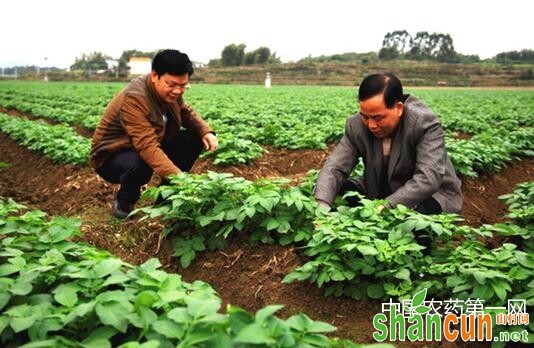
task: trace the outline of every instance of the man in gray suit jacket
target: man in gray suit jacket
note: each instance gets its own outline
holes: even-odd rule
[[[461,211],[463,200],[461,189],[461,182],[455,172],[444,145],[444,132],[439,120],[429,108],[413,96],[403,94],[401,82],[395,75],[387,73],[367,76],[360,85],[358,97],[361,111],[347,120],[344,135],[320,171],[314,191],[314,195],[320,207],[331,207],[336,195],[356,190],[370,199],[386,199],[387,203],[383,208],[390,208],[400,204],[407,206],[425,214],[436,214],[442,212],[455,213]],[[347,178],[360,157],[364,161],[365,168],[363,177]],[[349,201],[350,206],[358,203]]]

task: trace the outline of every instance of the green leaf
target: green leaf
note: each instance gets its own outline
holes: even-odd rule
[[[256,312],[255,319],[258,324],[263,324],[266,319],[284,307],[283,305],[269,305],[264,308],[261,309]]]
[[[196,256],[196,254],[194,250],[192,249],[188,249],[187,251],[183,253],[180,257],[180,262],[182,267],[185,268],[189,267],[189,266]]]
[[[0,312],[10,300],[11,299],[11,295],[9,293],[5,292],[0,292]],[[0,332],[1,334],[1,329]]]
[[[184,327],[170,320],[159,320],[154,323],[153,327],[155,331],[164,336],[170,338],[181,339],[184,334]]]
[[[503,282],[497,281],[492,283],[491,282],[492,287],[495,292],[495,293],[501,301],[505,301],[506,299],[507,289],[511,290],[507,284]]]
[[[15,282],[10,288],[10,292],[15,295],[22,296],[28,295],[32,291],[33,287],[30,281],[25,281],[21,279],[23,277],[19,277]]]
[[[272,338],[270,337],[266,328],[263,328],[261,324],[257,323],[253,323],[246,326],[241,330],[237,336],[234,341],[238,343],[259,344],[272,346],[277,342]]]
[[[462,277],[456,275],[452,275],[448,277],[446,283],[448,287],[455,287],[461,284],[465,283],[465,279]]]
[[[486,278],[486,274],[484,272],[480,271],[475,271],[474,270],[473,275],[477,282],[481,284],[485,284]]]
[[[167,317],[180,324],[184,324],[189,323],[192,321],[192,316],[188,314],[188,312],[187,308],[174,308],[174,309],[167,313]]]
[[[95,339],[82,344],[80,345],[84,348],[111,348],[112,346],[110,341],[106,339]]]
[[[365,256],[370,256],[377,255],[378,253],[377,249],[375,247],[371,246],[363,245],[359,245],[361,246],[357,246],[358,252],[359,250],[361,254]]]
[[[27,317],[17,317],[11,318],[11,320],[10,325],[14,332],[17,333],[26,330],[32,326],[35,322],[35,318],[34,316],[31,316]]]
[[[7,263],[7,264],[0,265],[0,277],[10,275],[19,271],[20,269],[21,268],[17,266],[12,264]]]
[[[100,320],[104,324],[111,325],[119,331],[125,334],[127,327],[128,322],[127,318],[130,314],[127,309],[118,302],[107,302],[105,303],[100,303],[96,305],[95,310]]]
[[[63,320],[64,324],[68,324],[69,323],[73,320],[78,317],[82,317],[84,316],[91,311],[92,311],[96,303],[96,301],[92,301],[90,302],[81,304],[72,309],[71,310],[69,314]]]
[[[395,274],[395,278],[405,280],[409,282],[411,282],[410,276],[410,272],[409,270],[405,268],[402,268],[398,270],[399,271]]]
[[[158,299],[159,298],[156,292],[151,290],[147,290],[140,292],[137,296],[135,302],[136,307],[140,306],[144,306],[150,308]]]
[[[60,284],[57,288],[53,290],[54,295],[54,299],[59,303],[67,307],[73,307],[78,301],[77,290],[77,286],[73,284]]]
[[[157,314],[149,308],[143,306],[139,306],[135,312],[130,315],[129,319],[132,324],[142,329],[147,330],[158,318]]]
[[[122,265],[123,264],[121,260],[117,258],[109,258],[99,263],[95,266],[94,270],[96,277],[101,278],[102,278],[110,274],[119,269]]]
[[[367,287],[367,293],[370,298],[375,299],[380,299],[385,295],[385,291],[382,284],[372,284]]]

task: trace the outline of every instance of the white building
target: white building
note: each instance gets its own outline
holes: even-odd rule
[[[151,58],[147,57],[130,57],[128,64],[130,68],[130,75],[139,75],[143,74],[150,73],[151,69]]]

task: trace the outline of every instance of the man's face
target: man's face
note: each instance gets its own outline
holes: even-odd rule
[[[172,103],[176,102],[179,97],[184,94],[186,90],[189,86],[189,75],[186,73],[182,75],[174,75],[166,73],[160,76],[158,76],[156,72],[152,70],[151,75],[151,80],[154,85],[157,92],[161,99],[168,103]]]
[[[396,102],[391,109],[388,109],[385,104],[383,94],[379,94],[368,99],[360,102],[360,112],[363,124],[378,138],[385,138],[390,136],[394,131],[398,125],[402,116],[404,104],[400,101]]]

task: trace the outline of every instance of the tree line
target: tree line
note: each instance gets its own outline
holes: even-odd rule
[[[273,64],[280,63],[280,59],[276,56],[276,52],[271,53],[271,49],[267,47],[260,47],[253,51],[245,52],[246,44],[233,44],[233,43],[224,47],[221,53],[221,57],[217,59],[213,59],[207,64],[211,67],[224,66],[237,66],[263,64]]]
[[[433,60],[448,63],[475,63],[482,62],[478,55],[465,55],[455,51],[453,39],[448,33],[430,33],[426,31],[417,32],[414,37],[405,30],[398,30],[386,33],[382,41],[382,45],[378,53],[374,52],[358,53],[352,52],[314,57],[309,56],[301,59],[297,62],[354,62],[365,64],[380,60]],[[245,52],[246,45],[233,43],[224,47],[219,58],[210,60],[208,64],[210,67],[241,66],[272,64],[277,64],[281,62],[279,57],[268,47],[263,46],[251,51]],[[108,60],[117,60],[101,52],[89,52],[75,58],[75,62],[70,67],[70,71],[81,71],[88,74],[101,70],[109,70]],[[502,52],[483,62],[493,62],[499,64],[534,64],[534,49],[524,49],[519,51]],[[118,65],[112,73],[123,77],[127,75],[129,70],[128,64],[130,57],[153,57],[157,51],[142,51],[133,49],[123,51],[118,61]],[[2,69],[3,74],[34,75],[42,72],[43,67],[33,66],[15,66]],[[51,72],[56,72],[62,70],[55,67],[45,67]]]

